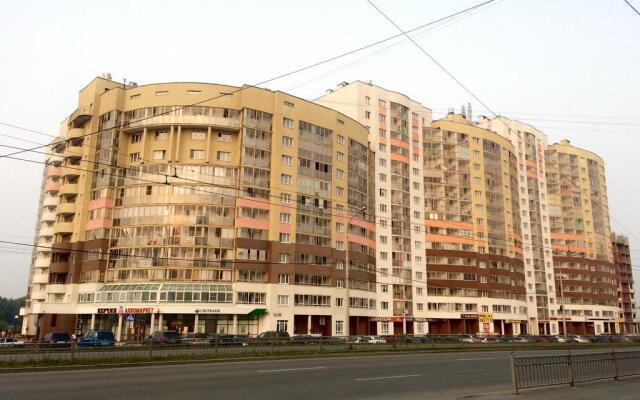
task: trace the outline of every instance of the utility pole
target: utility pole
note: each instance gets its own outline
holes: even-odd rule
[[[349,262],[350,260],[349,255],[350,251],[349,230],[349,226],[352,219],[356,216],[355,214],[350,216],[347,222],[345,229],[346,246],[345,265],[345,295],[344,304],[346,317],[343,324],[344,332],[347,337],[350,336],[350,285],[350,266]],[[367,207],[365,206],[358,210],[362,215],[363,219],[365,218],[366,214],[365,214]]]

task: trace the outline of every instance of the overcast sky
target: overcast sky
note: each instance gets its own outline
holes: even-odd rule
[[[0,2],[0,121],[55,134],[61,121],[75,109],[79,89],[102,72],[110,72],[115,80],[125,79],[142,84],[167,81],[199,81],[238,85],[256,83],[398,33],[395,28],[364,0],[268,1],[29,1],[5,0]],[[640,217],[635,209],[640,193],[639,159],[640,137],[640,17],[622,0],[502,0],[464,17],[417,32],[417,42],[495,111],[533,124],[548,134],[550,144],[567,137],[574,145],[595,151],[606,161],[612,230],[637,236],[630,238],[633,250],[640,250]],[[471,101],[475,115],[488,112],[406,40],[399,39],[303,73],[267,83],[264,87],[286,91],[309,100],[318,97],[341,81],[365,80],[405,94],[440,113]],[[42,166],[0,158],[1,241],[31,242],[34,231]],[[377,5],[406,30],[474,5],[480,1],[404,1],[376,0]],[[29,256],[0,243],[0,296],[20,297],[26,290]],[[43,143],[48,138],[0,125],[0,134]],[[0,144],[25,147],[33,144],[0,136]],[[42,161],[42,154],[32,154],[27,157]],[[640,0],[629,0],[639,8]],[[0,147],[0,155],[11,150]]]

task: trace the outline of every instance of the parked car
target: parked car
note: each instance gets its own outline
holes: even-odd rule
[[[77,341],[77,343],[80,348],[93,347],[100,347],[115,346],[115,338],[113,332],[108,330],[91,330],[87,334]]]
[[[288,344],[290,341],[290,336],[288,332],[284,331],[266,331],[259,334],[254,340],[255,343],[271,343]]]
[[[23,347],[24,345],[24,341],[20,341],[14,338],[0,338],[0,348],[15,347]]]
[[[531,337],[521,336],[515,336],[517,337],[512,337],[511,340],[512,343],[528,343],[532,342],[532,338]]]
[[[249,344],[249,337],[244,335],[219,334],[214,334],[209,337],[209,344],[213,346],[245,346]]]
[[[382,336],[368,335],[364,335],[366,336],[362,336],[362,343],[377,344],[381,344],[386,343],[386,341]]]
[[[38,346],[42,348],[69,348],[73,346],[73,342],[69,334],[65,332],[50,332],[44,336],[44,337],[41,341],[37,342]]]
[[[463,343],[479,343],[480,341],[479,339],[471,335],[462,335],[459,337],[459,341]]]
[[[152,344],[156,345],[160,344],[164,345],[167,344],[182,344],[182,338],[179,332],[172,331],[156,331],[144,342],[147,344]]]
[[[181,339],[181,343],[186,344],[205,344],[209,342],[209,338],[208,338],[207,334],[203,333],[187,332],[189,333],[184,334]]]

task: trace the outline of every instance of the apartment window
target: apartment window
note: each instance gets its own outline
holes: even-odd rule
[[[277,304],[280,305],[288,305],[288,296],[286,295],[278,295],[277,298]]]
[[[337,169],[336,172],[336,177],[339,179],[344,179],[344,171],[340,169]]]
[[[387,147],[386,144],[380,143],[379,144],[379,151],[381,152],[385,152],[387,151]]]
[[[343,305],[343,298],[338,298],[334,299],[336,300],[336,307],[342,307]]]
[[[291,204],[291,194],[287,193],[281,193],[281,204]]]
[[[169,92],[167,91],[156,91],[155,94],[157,96],[164,96],[168,95]]]
[[[365,104],[369,105],[371,104],[371,100],[370,96],[365,96]]]
[[[477,163],[474,163],[473,166],[475,171],[480,171],[481,169],[481,165]]]
[[[217,141],[222,142],[231,142],[231,134],[227,133],[218,132],[217,137]]]
[[[340,335],[344,333],[344,322],[340,320],[337,320],[335,324],[335,333],[336,335]]]
[[[371,114],[370,111],[365,111],[365,119],[370,119]]]
[[[384,334],[389,334],[389,322],[384,321],[386,322],[380,322],[381,329],[381,333]]]
[[[155,134],[155,140],[158,141],[163,141],[167,139],[168,137],[168,132],[166,131],[156,131]]]
[[[200,150],[192,149],[190,151],[190,159],[197,160],[203,160],[204,158],[204,150]]]
[[[386,252],[380,252],[380,259],[383,260],[387,260],[388,258],[388,253]]]
[[[379,129],[379,136],[382,137],[386,137],[386,130],[384,129]]]
[[[384,219],[380,219],[379,222],[380,227],[382,228],[386,228],[387,226],[387,221]]]
[[[420,296],[423,295],[423,288],[421,287],[416,287],[416,295]]]
[[[141,96],[141,94],[133,94],[135,95],[131,95],[130,98],[132,100],[139,99]]]
[[[421,280],[423,279],[423,273],[421,272],[416,272],[415,275],[416,275],[416,279]]]
[[[379,114],[379,122],[382,123],[386,123],[386,116],[382,114]]]
[[[386,167],[387,161],[386,159],[382,158],[380,158],[379,161],[379,166],[384,167]]]
[[[131,135],[131,142],[132,144],[139,143],[141,140],[141,134],[137,133],[139,134],[135,134]]]
[[[292,164],[292,157],[287,155],[282,155],[281,158],[281,163],[284,165],[291,166]]]
[[[281,223],[285,223],[287,224],[291,223],[291,214],[287,213],[280,213],[280,221]]]
[[[381,309],[384,310],[388,310],[388,307],[389,305],[387,301],[383,301],[379,304],[381,304]]]
[[[386,189],[379,189],[379,193],[380,197],[385,197],[386,195]]]
[[[386,101],[382,99],[379,99],[379,107],[385,107],[386,105]]]
[[[379,173],[379,180],[382,182],[386,182],[387,176],[385,173]]]
[[[380,204],[379,206],[380,212],[387,212],[387,205],[385,204]]]
[[[380,236],[379,239],[380,239],[380,243],[383,244],[387,244],[388,240],[387,241],[388,237],[386,236]]]
[[[336,232],[344,232],[344,224],[340,223],[336,223]]]
[[[166,151],[164,150],[154,150],[153,153],[153,159],[156,160],[163,160],[165,157]]]
[[[418,303],[416,304],[417,308],[417,311],[423,311],[424,307],[423,303]]]
[[[279,241],[282,243],[290,243],[290,235],[286,233],[280,233],[279,236]]]
[[[337,135],[336,139],[338,144],[344,144],[344,136],[340,135]]]
[[[286,128],[293,128],[293,120],[285,117],[283,117],[283,126]]]
[[[280,332],[284,332],[288,331],[288,320],[277,320],[276,329]]]
[[[342,197],[343,195],[344,197],[344,188],[340,187],[336,187],[336,191],[337,195]]]
[[[473,137],[472,140],[474,144],[479,144],[480,142],[478,137]]]
[[[381,284],[381,292],[386,293],[388,293],[388,286],[387,284],[383,284],[382,286]]]
[[[287,174],[281,174],[281,183],[283,184],[290,185],[292,181],[292,176]]]
[[[344,125],[344,121],[340,119],[337,119],[337,123],[341,125]]]
[[[140,154],[139,152],[129,153],[129,161],[132,162],[136,162],[140,160]]]
[[[345,287],[345,283],[344,279],[336,279],[336,287],[340,288],[344,288]]]
[[[289,275],[287,274],[278,274],[278,283],[281,284],[288,284],[289,282]]]
[[[286,101],[283,102],[285,106],[292,108],[294,108],[295,104],[294,106],[294,103],[284,100]]]
[[[230,152],[218,151],[217,150],[217,155],[216,159],[219,161],[230,161]]]
[[[187,90],[187,94],[190,95],[199,95],[201,94],[201,90]]]
[[[343,161],[344,159],[344,153],[338,151],[336,155],[336,159],[339,161]]]
[[[289,263],[289,253],[279,253],[279,262],[282,263]]]
[[[344,243],[341,241],[336,241],[336,250],[339,250],[340,251],[344,250]]]
[[[146,195],[151,195],[152,193],[152,187],[153,186],[149,185],[145,187],[147,188],[146,189],[145,191]]]
[[[293,145],[293,138],[287,136],[283,136],[282,139],[282,145],[290,147],[294,146]]]
[[[205,140],[206,136],[206,132],[202,131],[192,131],[191,136],[192,139],[195,140]]]
[[[341,270],[345,269],[344,268],[344,260],[337,260],[336,263],[336,269]]]

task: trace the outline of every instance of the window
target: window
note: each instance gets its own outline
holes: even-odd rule
[[[379,122],[382,123],[386,123],[386,116],[382,114],[379,114]]]
[[[156,91],[155,94],[157,96],[164,96],[168,95],[169,92],[167,91]]]
[[[288,320],[277,320],[276,330],[280,332],[284,332],[288,331]]]
[[[345,283],[344,279],[336,279],[336,287],[340,288],[344,288],[345,287]]]
[[[131,137],[131,142],[132,144],[139,143],[141,139],[141,134],[137,133],[138,134],[132,134]]]
[[[293,128],[293,120],[285,117],[283,117],[283,126],[287,128]]]
[[[280,221],[281,223],[285,223],[289,224],[291,221],[291,214],[287,213],[280,213]]]
[[[191,136],[193,140],[205,140],[206,136],[206,132],[202,131],[192,131],[192,132]]]
[[[280,305],[288,305],[288,296],[286,295],[278,295],[277,300],[277,304]]]
[[[340,251],[344,250],[344,243],[341,241],[336,241],[336,250],[339,250]]]
[[[288,284],[289,282],[289,275],[287,274],[278,274],[278,283],[281,284]]]
[[[336,263],[336,269],[341,270],[345,269],[344,268],[344,260],[337,260]]]
[[[340,169],[337,169],[336,171],[336,175],[338,179],[344,179],[344,171]]]
[[[417,306],[417,311],[423,311],[424,304],[422,303],[418,303],[416,304]]]
[[[384,129],[379,129],[379,136],[382,137],[386,137],[386,130]]]
[[[340,223],[336,223],[336,232],[344,232],[344,224]]]
[[[141,94],[133,94],[135,95],[131,95],[130,98],[132,100],[133,100],[137,99],[141,97]]]
[[[140,154],[139,152],[129,153],[129,161],[132,162],[136,162],[140,160]]]
[[[380,243],[383,244],[387,244],[387,236],[380,236]]]
[[[293,145],[293,138],[287,136],[283,136],[282,139],[282,145],[290,147],[294,146]]]
[[[382,167],[386,167],[386,159],[382,158],[380,158],[379,161],[379,165]]]
[[[190,95],[199,95],[201,94],[201,90],[187,90],[187,94]]]
[[[291,166],[292,164],[292,157],[287,155],[282,155],[281,158],[281,163],[284,165]]]
[[[292,176],[287,174],[281,174],[281,183],[283,184],[290,185],[292,181]]]
[[[387,205],[385,204],[380,204],[379,206],[380,212],[387,212]]]
[[[294,103],[284,100],[286,101],[283,102],[285,106],[292,108],[294,108]]]
[[[217,137],[217,141],[222,142],[231,142],[231,134],[228,133],[218,132]]]
[[[340,135],[337,135],[336,138],[338,144],[344,144],[344,136]]]
[[[230,152],[218,151],[217,150],[217,154],[216,159],[219,161],[230,161]]]
[[[386,105],[386,101],[382,99],[379,99],[379,107],[385,107]]]
[[[280,233],[279,236],[279,241],[282,243],[289,243],[290,241],[290,235],[286,233]]]
[[[384,310],[388,310],[389,304],[387,301],[382,301],[381,304],[381,309]]]
[[[343,161],[344,159],[344,153],[338,151],[336,155],[336,159],[339,161]]]
[[[416,295],[420,296],[423,295],[423,288],[421,287],[416,287]]]
[[[365,104],[369,105],[371,104],[371,100],[370,96],[365,96]]]
[[[335,326],[335,333],[336,335],[340,335],[344,333],[344,322],[340,320],[337,320]]]
[[[381,152],[385,152],[387,151],[387,147],[386,144],[380,143],[379,144],[379,151]]]
[[[291,204],[291,194],[287,193],[281,193],[281,204]]]
[[[370,119],[371,114],[370,111],[365,111],[365,119]]]
[[[154,150],[153,153],[153,159],[156,160],[163,160],[165,157],[166,150]]]
[[[379,189],[379,193],[380,197],[385,197],[386,195],[386,189]]]
[[[163,141],[167,139],[168,137],[168,132],[166,131],[156,131],[155,134],[155,140],[158,141]]]
[[[389,322],[384,321],[386,322],[380,322],[381,329],[381,333],[384,334],[389,334]]]
[[[289,254],[287,253],[280,253],[279,256],[279,262],[282,263],[289,263]]]
[[[387,175],[383,173],[379,173],[379,180],[382,182],[386,182],[387,178]]]
[[[336,307],[342,307],[343,305],[343,298],[338,298],[334,299],[336,300]]]
[[[337,195],[342,197],[343,195],[344,197],[344,188],[340,187],[336,187],[336,191]]]
[[[197,160],[203,160],[204,158],[204,150],[200,150],[192,149],[190,151],[190,159]]]

